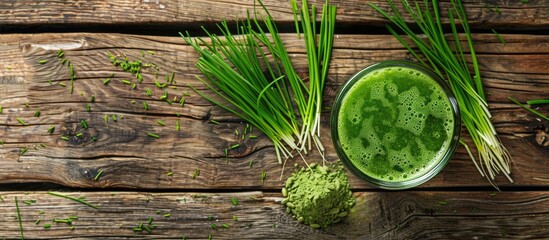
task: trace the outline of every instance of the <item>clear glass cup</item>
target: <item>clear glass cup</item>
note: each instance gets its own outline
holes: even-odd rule
[[[332,140],[338,155],[341,160],[348,169],[360,178],[380,188],[394,190],[406,189],[415,187],[428,181],[441,171],[453,155],[459,141],[461,126],[460,114],[457,102],[449,86],[441,77],[431,70],[414,62],[406,61],[384,61],[369,66],[363,69],[350,78],[341,88],[336,97],[333,106],[331,116],[331,126]],[[451,116],[453,116],[453,125],[446,128],[453,130],[447,136],[445,144],[445,150],[441,147],[436,157],[430,160],[428,167],[414,172],[414,177],[400,180],[384,179],[361,169],[369,170],[367,162],[361,162],[357,158],[351,159],[348,157],[356,155],[356,147],[353,153],[348,147],[346,148],[342,147],[342,139],[340,135],[339,126],[340,117],[344,118],[346,113],[341,113],[342,104],[349,93],[353,86],[372,74],[376,73],[386,68],[396,69],[415,70],[426,75],[427,79],[431,79],[435,84],[441,88],[448,100],[446,103],[451,109]],[[369,129],[365,129],[367,124],[363,124],[360,131],[368,132]],[[388,152],[391,146],[382,146],[380,147]],[[409,156],[408,162],[411,163],[415,156]],[[368,100],[365,93],[365,101]],[[374,157],[367,161],[373,161]],[[405,130],[397,131],[403,133]],[[401,142],[407,139],[400,139]],[[378,128],[381,126],[372,126]],[[398,142],[399,136],[396,136]],[[365,144],[369,146],[372,144]]]

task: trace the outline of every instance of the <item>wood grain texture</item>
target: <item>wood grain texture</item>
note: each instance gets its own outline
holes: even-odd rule
[[[164,189],[237,188],[279,188],[282,166],[277,164],[271,143],[255,129],[244,141],[235,131],[243,132],[246,124],[220,108],[213,105],[187,87],[192,85],[208,93],[195,78],[197,71],[193,66],[196,59],[194,52],[177,37],[136,36],[132,35],[71,33],[67,34],[40,34],[4,35],[0,39],[0,104],[5,109],[0,116],[0,139],[4,143],[0,148],[0,182],[49,182],[74,187],[119,187]],[[504,143],[514,158],[513,176],[518,186],[547,186],[549,148],[539,137],[547,133],[548,123],[544,122],[510,102],[506,96],[512,96],[522,101],[546,98],[549,91],[549,57],[549,40],[543,36],[525,35],[504,35],[508,42],[504,46],[491,34],[479,34],[475,37],[479,60],[493,116],[493,121]],[[324,105],[330,106],[339,86],[356,71],[377,61],[408,58],[408,53],[390,36],[337,35]],[[185,96],[185,106],[158,100],[163,91],[154,86],[154,76],[150,68],[144,70],[144,81],[134,90],[128,85],[121,83],[121,79],[133,80],[133,76],[114,67],[105,55],[106,51],[158,65],[160,70],[159,81],[164,82],[164,75],[175,71],[175,88],[167,88],[169,98]],[[489,186],[487,182],[479,175],[464,149],[460,147],[448,166],[436,178],[421,187]],[[293,35],[283,35],[300,74],[306,75],[305,55],[300,41]],[[77,77],[74,94],[70,95],[68,87],[59,86],[60,81],[70,86],[68,67],[61,64],[55,53],[60,48],[65,49],[65,56],[74,66]],[[323,140],[330,161],[337,159],[331,143],[327,109],[324,113]],[[371,188],[353,176],[352,183],[355,188]],[[288,161],[285,176],[290,173],[291,166],[302,161],[297,158]],[[259,180],[262,169],[268,172],[267,181],[262,185]],[[501,178],[498,182],[503,186],[516,186]],[[239,143],[239,148],[230,149],[226,158],[224,149]],[[104,173],[99,181],[92,180],[101,169]],[[112,73],[116,74],[108,85],[102,84]],[[146,135],[148,131],[161,136],[158,140]],[[195,179],[190,178],[198,168],[202,173]],[[81,120],[86,120],[90,128],[82,129]],[[145,87],[153,91],[152,98],[145,94]],[[141,104],[146,101],[151,107],[145,111]],[[176,131],[176,121],[181,121],[181,131]],[[22,126],[16,118],[22,118],[28,125]],[[25,155],[19,156],[23,147],[29,148]],[[547,115],[549,109],[542,107],[538,110]],[[46,132],[52,125],[55,129],[52,135]],[[41,117],[33,117],[37,109],[41,111]],[[319,157],[313,154],[308,159],[313,162]],[[157,125],[156,120],[164,121],[166,126]],[[218,125],[211,123],[211,118],[222,123]],[[256,139],[248,138],[251,134],[260,136]],[[528,47],[530,43],[537,43],[535,48]],[[104,115],[109,116],[109,122],[104,122]],[[117,122],[112,121],[112,114],[117,116]],[[154,50],[153,55],[141,51]],[[46,64],[39,64],[39,60],[47,60]],[[69,137],[68,141],[61,140],[62,136]],[[88,103],[92,111],[85,111]],[[95,103],[89,102],[93,94]],[[174,176],[166,176],[171,170]]]
[[[411,239],[464,239],[494,237],[501,239],[510,239],[518,237],[532,239],[546,237],[549,233],[549,195],[545,192],[504,192],[500,193],[478,192],[432,192],[411,191],[407,192],[356,192],[357,204],[345,220],[325,230],[315,230],[300,224],[285,213],[281,194],[257,192],[211,193],[83,192],[63,193],[75,197],[85,197],[87,202],[100,206],[97,210],[69,200],[49,195],[44,192],[33,192],[25,194],[18,192],[0,192],[3,199],[0,204],[0,235],[10,239],[19,237],[19,229],[14,198],[18,198],[25,237],[29,239],[111,239],[128,238],[151,239],[181,239],[184,235],[190,239],[207,239],[210,233],[214,239]],[[153,218],[152,225],[157,227],[150,232],[135,232],[131,229],[142,223],[147,226],[149,217]],[[73,231],[67,223],[52,223],[52,218],[63,219],[71,216],[79,217],[72,222]],[[240,201],[236,207],[231,204],[231,197],[235,197]],[[52,225],[48,230],[42,226],[48,223]],[[30,200],[36,201],[29,205],[22,203]],[[218,230],[212,229],[211,224],[215,224]],[[229,228],[223,228],[221,224],[227,224]],[[233,216],[237,217],[239,221],[233,221]]]
[[[10,0],[0,2],[0,23],[11,26],[48,25],[73,25],[77,24],[100,25],[126,24],[137,25],[173,25],[217,22],[221,20],[235,20],[246,16],[246,11],[254,9],[254,0],[241,1],[237,0],[225,1],[199,0],[123,0],[116,1],[100,0],[86,1],[82,0],[70,1],[44,0],[40,1],[26,0]],[[467,12],[470,24],[474,27],[510,29],[542,29],[549,27],[549,3],[544,0],[530,0],[527,4],[520,1],[485,1],[476,0],[462,2]],[[330,1],[338,7],[338,20],[342,25],[350,24],[354,26],[365,25],[375,25],[380,26],[387,22],[364,1],[356,0],[350,1]],[[268,0],[263,2],[277,21],[290,23],[293,19],[289,2],[285,0]],[[380,0],[368,1],[384,9],[389,9],[386,1]],[[445,16],[445,10],[451,6],[450,1],[440,1],[440,8]],[[309,1],[320,6],[324,1]],[[446,17],[443,21],[447,22]]]

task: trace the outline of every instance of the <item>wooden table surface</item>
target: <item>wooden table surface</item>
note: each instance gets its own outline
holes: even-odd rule
[[[314,230],[297,222],[285,214],[280,191],[294,164],[302,164],[301,159],[290,159],[281,179],[282,166],[277,162],[273,146],[266,137],[255,129],[243,139],[235,131],[243,132],[247,124],[202,98],[187,86],[205,89],[196,79],[196,54],[177,34],[188,30],[196,37],[202,24],[213,30],[214,24],[224,19],[236,20],[254,7],[253,1],[169,0],[93,0],[89,1],[19,0],[0,2],[0,105],[3,109],[0,117],[0,238],[15,239],[21,236],[15,202],[17,196],[25,238],[31,239],[112,239],[127,238],[150,239],[208,239],[263,239],[274,238],[319,239],[347,238],[352,239],[470,239],[549,238],[549,122],[536,117],[508,100],[509,95],[522,102],[549,97],[549,0],[511,1],[463,1],[474,32],[475,46],[494,124],[503,143],[512,155],[512,183],[500,176],[496,181],[502,192],[496,191],[477,171],[463,147],[458,148],[453,158],[440,174],[421,186],[405,191],[385,191],[374,188],[351,175],[350,179],[358,204],[345,221],[325,230]],[[325,106],[330,106],[338,89],[351,75],[367,65],[384,60],[410,58],[409,53],[382,27],[386,22],[362,0],[338,1],[337,32],[331,68],[325,94]],[[144,82],[134,89],[120,81],[135,77],[113,66],[106,55],[106,51],[157,65],[160,80],[174,72],[175,84],[167,89],[171,98],[185,96],[185,105],[158,100],[163,91],[154,86],[155,73],[151,67],[143,70]],[[300,75],[306,76],[306,58],[302,42],[290,31],[293,19],[288,1],[264,0],[283,32],[283,37]],[[330,162],[338,158],[331,144],[328,122],[329,113],[327,109],[323,116],[322,138]],[[75,70],[74,93],[69,93],[70,79],[69,69],[56,55],[61,48]],[[49,195],[47,191],[56,191],[76,198],[85,197],[86,201],[100,207],[95,209],[70,200]],[[151,231],[134,232],[131,228],[148,223],[150,217],[156,227]],[[72,224],[52,223],[52,219],[65,219],[77,215]],[[549,105],[537,107],[541,113],[549,115]],[[241,144],[226,155],[224,149],[235,144]],[[499,42],[492,29],[500,33],[506,44]],[[318,161],[319,155],[307,155],[309,162]],[[382,7],[388,6],[383,0],[370,0]],[[239,205],[232,206],[231,197],[239,198]],[[144,88],[151,88],[153,96],[146,96]],[[262,171],[268,174],[263,184],[260,179]],[[147,132],[159,134],[158,139],[147,136]],[[88,122],[88,129],[82,129],[81,120]],[[114,73],[108,86],[102,83]],[[444,10],[450,1],[440,1]],[[471,143],[464,131],[461,138]],[[176,122],[180,122],[181,130],[176,131]],[[144,111],[143,102],[151,107]]]

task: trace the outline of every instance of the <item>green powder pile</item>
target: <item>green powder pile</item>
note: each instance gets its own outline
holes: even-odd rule
[[[281,202],[286,205],[286,209],[287,213],[291,213],[298,222],[306,224],[314,228],[326,228],[331,225],[338,222],[344,217],[348,215],[349,211],[355,204],[355,199],[350,189],[347,175],[340,163],[329,166],[320,166],[316,164],[312,164],[309,168],[302,168],[287,179],[285,187],[281,190],[285,199]]]

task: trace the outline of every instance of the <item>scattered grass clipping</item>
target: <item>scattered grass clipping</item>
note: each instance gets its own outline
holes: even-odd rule
[[[341,164],[339,162],[330,166],[321,166],[317,164],[311,164],[309,168],[302,168],[287,179],[285,187],[282,190],[283,196],[287,197],[281,202],[287,206],[286,213],[291,213],[298,222],[308,225],[313,228],[326,228],[333,224],[338,222],[343,218],[347,216],[351,208],[355,205],[356,201],[350,189],[348,177]]]

